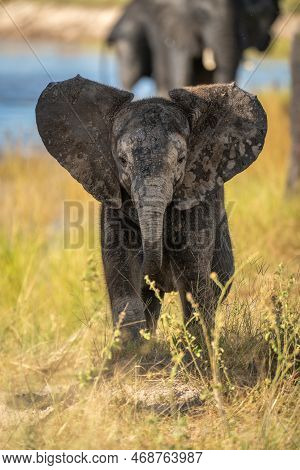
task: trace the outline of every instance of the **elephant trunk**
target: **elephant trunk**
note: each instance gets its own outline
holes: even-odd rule
[[[161,269],[163,253],[163,224],[165,208],[158,209],[151,207],[142,207],[138,212],[143,245],[143,267],[144,275],[148,275],[152,278]]]
[[[237,11],[234,2],[227,0],[221,3],[220,4],[218,15],[214,15],[214,21],[209,28],[207,28],[204,39],[205,47],[213,49],[217,66],[214,75],[214,83],[229,83],[235,80],[237,70],[242,53],[242,49],[237,38],[238,38],[237,19]]]
[[[137,210],[142,237],[143,253],[143,269],[144,275],[148,275],[152,280],[161,269],[163,257],[163,236],[164,216],[168,203],[172,200],[173,189],[164,179],[154,178],[149,181],[144,181],[141,187],[133,190],[133,196]]]

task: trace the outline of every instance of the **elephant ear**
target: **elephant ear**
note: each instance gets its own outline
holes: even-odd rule
[[[36,117],[38,130],[44,144],[49,152],[92,196],[114,208],[121,208],[120,190],[116,167],[112,156],[110,138],[112,123],[115,114],[123,105],[133,99],[133,95],[83,78],[79,76],[62,82],[50,83],[40,96],[36,109]]]
[[[177,201],[177,209],[189,209],[205,199],[212,193],[237,174],[243,171],[255,161],[262,150],[267,130],[267,119],[264,110],[257,97],[242,90],[234,83],[232,84],[200,86],[173,90],[169,93],[171,98],[187,115],[190,122],[191,132],[188,147],[188,156],[185,176],[182,184],[174,196]]]

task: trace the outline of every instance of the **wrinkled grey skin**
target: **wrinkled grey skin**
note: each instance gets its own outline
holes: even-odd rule
[[[278,0],[133,0],[125,9],[123,15],[114,27],[108,38],[108,43],[116,46],[123,87],[129,90],[142,76],[152,76],[157,84],[159,95],[166,96],[169,89],[190,85],[205,83],[229,83],[235,79],[238,66],[246,49],[252,47],[262,51],[266,50],[270,42],[270,29],[279,13]],[[204,47],[213,50],[217,67],[215,71],[206,70],[202,60]]]
[[[211,323],[220,291],[210,279],[211,272],[216,272],[222,285],[230,279],[234,271],[234,263],[224,201],[224,183],[247,168],[257,158],[263,147],[267,128],[266,115],[257,98],[239,89],[235,84],[176,89],[170,92],[170,99],[156,98],[132,102],[133,95],[78,77],[73,79],[49,85],[42,94],[36,107],[37,125],[44,144],[53,157],[98,200],[102,202],[101,225],[102,255],[114,322],[118,322],[120,312],[125,311],[124,330],[136,337],[141,327],[155,331],[161,305],[145,283],[144,277],[147,273],[155,282],[161,293],[176,290],[180,292],[186,321],[191,316],[190,308],[185,295],[190,292],[205,314],[207,321]]]

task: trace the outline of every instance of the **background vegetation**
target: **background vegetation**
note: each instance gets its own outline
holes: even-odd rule
[[[270,92],[261,97],[269,116],[269,133],[263,154],[251,168],[227,184],[226,194],[238,270],[232,292],[218,312],[213,346],[209,343],[209,355],[197,338],[189,334],[182,324],[180,308],[175,295],[169,295],[165,303],[157,340],[146,341],[142,349],[125,354],[114,364],[110,354],[118,349],[118,337],[113,337],[97,239],[92,249],[88,246],[97,231],[97,221],[80,249],[66,251],[63,247],[63,200],[80,201],[85,209],[85,219],[88,226],[88,215],[98,217],[98,208],[77,183],[48,156],[35,155],[24,159],[20,151],[8,153],[0,161],[1,210],[0,215],[0,318],[0,448],[5,449],[65,449],[168,448],[296,449],[300,446],[299,357],[299,317],[300,197],[284,195],[289,143],[288,96]]]
[[[282,0],[284,1],[282,3],[287,12],[288,11],[294,11],[296,9],[298,13],[300,11],[300,7],[299,2],[298,0]]]
[[[91,5],[96,6],[105,6],[122,5],[130,2],[128,0],[33,0],[42,3],[52,3],[56,1],[60,3],[79,4],[89,6]],[[297,7],[297,11],[300,12],[300,6],[298,0],[280,0],[283,6],[285,11],[293,11]],[[12,0],[5,0],[7,3]]]

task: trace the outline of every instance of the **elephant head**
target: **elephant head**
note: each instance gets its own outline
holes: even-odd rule
[[[279,0],[238,0],[237,5],[237,10],[240,12],[238,21],[240,29],[240,38],[242,43],[243,49],[254,47],[261,51],[265,51],[269,45],[271,40],[271,36],[270,31],[273,24],[279,15],[280,11],[279,6]]]
[[[208,198],[229,179],[249,166],[257,157],[262,149],[267,127],[265,114],[257,98],[239,89],[235,84],[203,86],[170,91],[170,100],[159,98],[131,102],[134,95],[78,77],[73,79],[49,85],[42,94],[38,102],[36,111],[38,130],[46,147],[55,159],[98,200],[109,206],[117,209],[122,207],[121,187],[129,194],[137,211],[143,244],[144,262],[144,273],[154,275],[160,268],[162,261],[162,239],[164,216],[167,206],[173,204],[176,210],[186,210]]]

